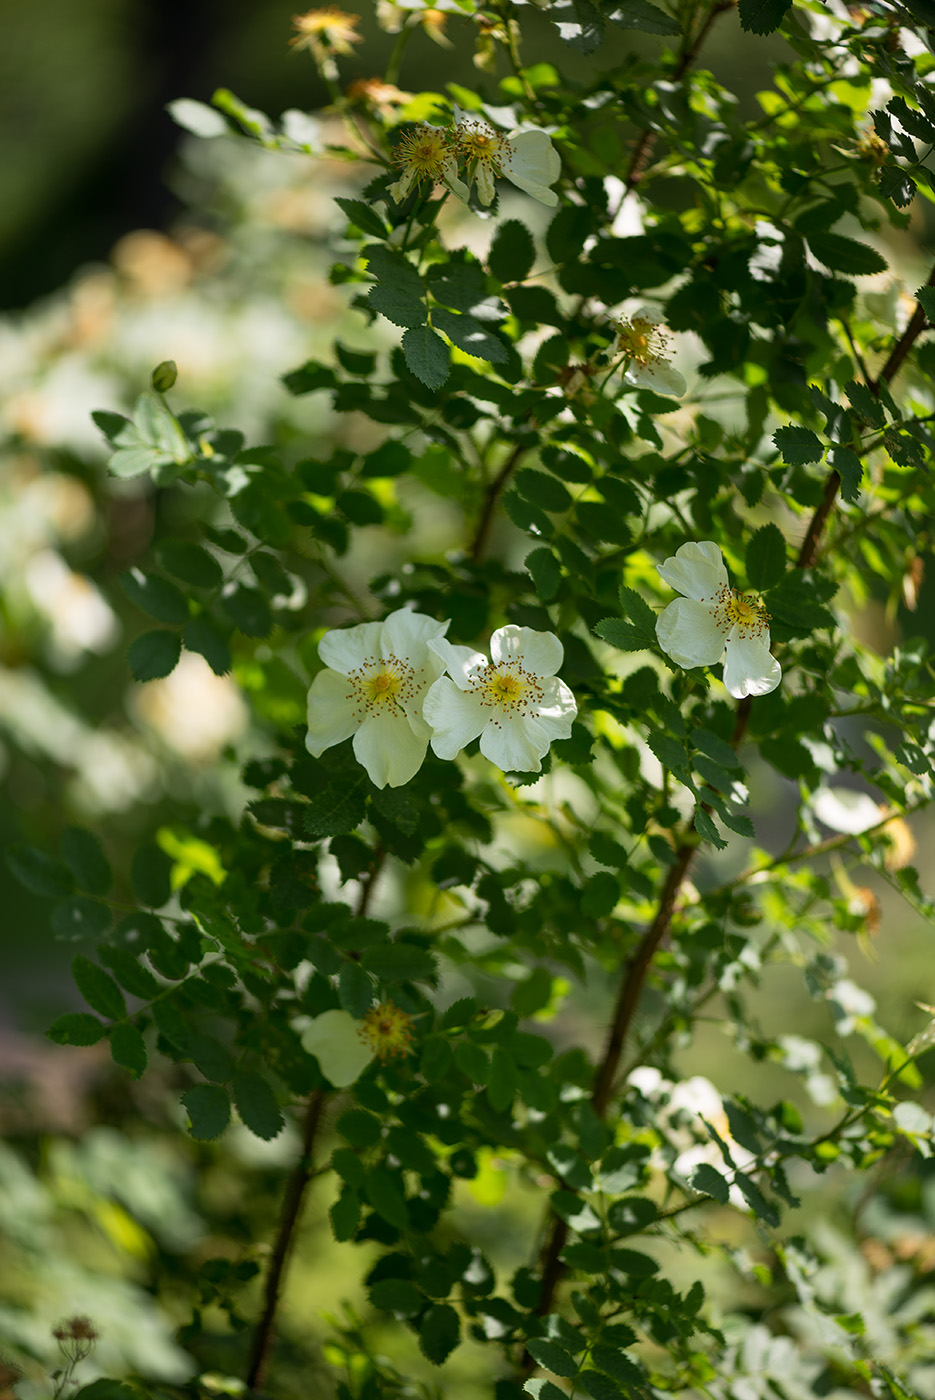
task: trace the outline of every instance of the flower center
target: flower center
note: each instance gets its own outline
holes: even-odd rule
[[[474,160],[487,167],[495,174],[500,174],[504,155],[510,153],[507,141],[492,128],[482,125],[470,125],[462,122],[457,129],[457,142],[460,153],[468,161]]]
[[[744,596],[724,585],[713,601],[713,615],[720,629],[726,633],[738,628],[741,637],[746,638],[761,636],[768,631],[769,617],[760,599],[754,596]]]
[[[407,1054],[412,1035],[412,1018],[390,1000],[368,1011],[357,1031],[361,1039],[368,1043],[382,1062],[391,1056]]]
[[[512,718],[535,712],[543,697],[543,692],[537,677],[525,670],[519,661],[491,663],[476,669],[471,682],[472,691],[484,706],[489,708],[502,718]],[[499,720],[492,716],[492,722],[499,725]]]
[[[414,699],[419,689],[419,673],[406,661],[392,655],[384,658],[369,657],[355,670],[349,673],[348,678],[351,688],[346,697],[352,703],[356,717],[361,721],[369,714],[391,712]]]
[[[394,160],[406,170],[414,172],[419,178],[442,174],[449,157],[448,145],[445,133],[439,130],[433,130],[426,124],[403,136],[394,155]]]
[[[634,362],[646,369],[651,369],[663,360],[669,337],[653,323],[642,318],[635,318],[631,320],[619,322],[615,352],[627,358],[628,362]]]

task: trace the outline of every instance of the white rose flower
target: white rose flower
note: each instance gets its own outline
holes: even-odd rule
[[[548,135],[538,127],[503,135],[481,119],[463,116],[454,129],[455,148],[468,165],[468,183],[451,182],[452,189],[463,200],[467,202],[471,180],[475,180],[480,202],[490,206],[495,196],[495,178],[503,177],[539,201],[551,207],[558,205],[558,195],[549,186],[557,180],[561,171],[561,160]]]
[[[612,354],[625,357],[624,379],[635,387],[647,388],[661,395],[680,397],[685,394],[687,386],[684,377],[671,364],[667,354],[669,335],[661,326],[660,318],[651,310],[641,307],[632,316],[617,322],[617,335]]]
[[[346,1010],[331,1009],[315,1017],[301,1035],[302,1047],[317,1059],[323,1075],[337,1088],[344,1088],[355,1082],[374,1057],[374,1048],[360,1034],[361,1022],[356,1021]]]
[[[563,648],[556,635],[509,624],[495,632],[491,639],[491,660],[467,647],[455,646],[440,638],[429,641],[430,649],[438,655],[449,674],[433,682],[425,699],[424,714],[433,731],[431,745],[438,757],[451,759],[472,740],[479,737],[481,753],[504,771],[541,771],[541,761],[553,740],[569,738],[577,707],[570,689],[554,675],[563,660]]]
[[[734,698],[768,694],[779,685],[782,673],[778,662],[771,656],[768,617],[760,600],[731,590],[721,552],[715,542],[685,543],[657,569],[666,582],[683,596],[668,604],[656,622],[656,635],[663,650],[682,667],[712,666],[724,658],[724,685]]]
[[[421,710],[428,686],[444,672],[444,662],[428,646],[428,641],[442,637],[450,624],[401,608],[383,620],[325,633],[319,644],[319,655],[328,668],[316,676],[309,691],[307,748],[314,756],[352,736],[354,754],[378,788],[399,786],[411,780],[424,760],[431,732]]]
[[[440,182],[459,192],[463,187],[457,177],[457,168],[449,132],[443,128],[423,123],[402,136],[394,154],[394,162],[402,171],[402,176],[387,189],[394,202],[401,203],[409,194],[414,184],[427,180],[433,183]]]

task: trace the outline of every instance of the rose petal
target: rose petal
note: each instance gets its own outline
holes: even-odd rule
[[[541,771],[541,758],[549,749],[549,736],[535,718],[505,717],[495,722],[488,722],[480,737],[480,748],[485,757],[505,771],[536,772]]]
[[[678,664],[685,667],[715,665],[723,655],[727,634],[719,625],[709,608],[690,598],[677,598],[665,608],[656,623],[656,634],[661,647]]]
[[[491,655],[495,663],[518,660],[525,670],[541,677],[553,676],[562,664],[563,656],[563,646],[554,634],[516,625],[510,624],[497,630],[491,638]]]
[[[326,632],[321,638],[318,648],[319,656],[326,665],[345,676],[358,669],[367,659],[381,656],[380,643],[383,622],[370,622],[343,629]]]
[[[426,720],[432,729],[431,745],[437,756],[443,759],[453,759],[467,744],[480,735],[489,719],[489,711],[473,692],[463,691],[447,677],[442,677],[430,687],[425,697],[424,712]]]
[[[301,1037],[303,1048],[317,1059],[323,1075],[337,1088],[344,1088],[354,1083],[373,1058],[375,1052],[358,1034],[358,1023],[345,1010],[331,1009],[314,1018]]]
[[[764,636],[745,637],[731,635],[727,644],[723,676],[725,687],[734,698],[765,695],[775,690],[780,683],[782,674],[780,665],[769,652],[769,634],[767,630]]]
[[[309,690],[307,706],[308,730],[306,737],[306,747],[313,756],[318,757],[326,749],[347,739],[358,728],[358,720],[348,696],[349,683],[346,678],[333,670],[327,668],[316,676]]]
[[[364,767],[375,786],[379,788],[400,786],[412,778],[423,762],[427,748],[427,738],[416,736],[404,712],[398,710],[372,713],[365,719],[354,737],[353,746],[355,756]]]
[[[657,566],[660,576],[674,589],[685,596],[698,601],[714,598],[721,589],[728,587],[728,578],[720,548],[713,541],[685,543],[661,565]]]

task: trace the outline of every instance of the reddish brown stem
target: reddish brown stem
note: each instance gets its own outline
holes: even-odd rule
[[[255,1391],[262,1383],[273,1339],[276,1314],[279,1305],[282,1282],[299,1222],[305,1191],[312,1174],[313,1166],[312,1154],[326,1099],[326,1091],[318,1088],[310,1096],[304,1125],[301,1155],[287,1183],[280,1222],[267,1276],[263,1312],[254,1335],[246,1378],[247,1387]]]
[[[505,485],[524,449],[520,444],[516,444],[500,470],[487,488],[477,528],[469,550],[470,559],[475,562],[479,560],[486,547],[497,503]]]

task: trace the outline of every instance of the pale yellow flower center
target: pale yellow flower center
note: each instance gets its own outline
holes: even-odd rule
[[[507,662],[491,663],[477,667],[471,679],[471,690],[483,706],[490,708],[495,714],[507,719],[526,716],[537,713],[543,698],[543,691],[538,677],[526,670],[519,661],[513,660]],[[490,720],[499,727],[499,720],[492,716]]]
[[[735,626],[739,628],[741,637],[745,639],[762,636],[768,632],[769,617],[761,600],[754,596],[744,596],[724,585],[714,598],[710,600],[714,617],[720,629],[725,633],[730,632]]]
[[[451,158],[445,133],[424,125],[403,136],[394,154],[394,161],[408,173],[412,173],[419,179],[440,177]]]
[[[665,361],[665,354],[668,344],[668,335],[653,323],[641,317],[617,323],[617,338],[614,353],[625,356],[628,362],[634,362],[644,368],[649,370]]]
[[[361,721],[369,714],[392,711],[414,700],[420,688],[422,672],[418,672],[406,661],[391,655],[384,658],[367,658],[360,667],[349,673],[348,678],[351,688],[345,697],[352,703],[356,717]]]
[[[501,174],[505,159],[508,165],[511,152],[508,141],[491,127],[471,122],[461,122],[456,129],[456,139],[459,152],[466,161],[474,161],[486,167],[495,175]]]

